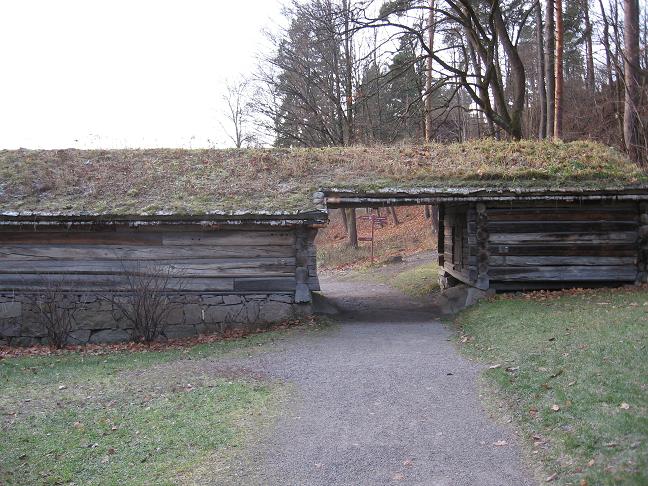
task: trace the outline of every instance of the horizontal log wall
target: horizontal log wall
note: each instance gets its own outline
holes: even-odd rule
[[[488,275],[492,286],[510,289],[513,282],[522,285],[533,282],[537,288],[539,282],[556,283],[634,282],[638,277],[638,238],[639,212],[637,203],[576,203],[572,204],[540,203],[527,203],[523,206],[489,204],[487,208],[487,225],[489,262]]]
[[[197,231],[195,227],[173,226],[169,225],[137,228],[121,227],[76,229],[72,230],[49,228],[37,231],[27,227],[22,230],[0,230],[0,291],[40,289],[46,280],[60,282],[66,290],[88,292],[119,289],[125,286],[124,273],[138,268],[145,269],[152,264],[172,270],[177,276],[170,287],[192,292],[241,293],[275,292],[294,292],[296,285],[296,229],[246,228],[234,230],[215,230]]]

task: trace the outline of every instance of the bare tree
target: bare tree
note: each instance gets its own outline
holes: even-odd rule
[[[227,136],[234,144],[236,148],[241,148],[253,144],[256,140],[255,136],[251,127],[253,115],[252,97],[252,85],[248,80],[240,79],[236,81],[226,81],[225,94],[221,97],[225,105],[225,109],[223,113],[227,120],[227,128],[221,124]]]
[[[638,0],[624,0],[624,54],[625,92],[623,130],[626,149],[631,159],[640,165],[645,165],[643,151],[640,146],[638,106],[640,102],[639,57],[639,7]]]
[[[170,294],[181,292],[183,286],[182,275],[171,267],[151,264],[144,264],[138,261],[134,264],[122,263],[125,284],[124,295],[112,293],[101,296],[119,310],[120,314],[133,325],[134,337],[147,342],[155,340],[163,330],[166,324],[170,313],[181,305],[170,300]]]
[[[563,93],[564,89],[563,70],[564,38],[563,13],[562,0],[555,0],[555,40],[556,44],[555,49],[555,110],[553,135],[556,140],[562,138],[563,118]]]
[[[554,0],[546,0],[545,19],[545,54],[546,58],[545,65],[545,73],[547,100],[546,107],[547,119],[546,132],[548,136],[553,136],[554,131],[555,109],[555,71],[556,67],[555,62],[555,9]]]
[[[538,96],[539,100],[540,114],[538,126],[538,139],[544,139],[547,135],[547,93],[545,79],[545,58],[543,36],[543,29],[542,8],[539,1],[536,8],[536,33],[537,55]]]
[[[70,334],[73,329],[75,321],[75,314],[81,308],[73,302],[66,302],[67,294],[61,282],[45,278],[42,278],[46,286],[41,292],[36,293],[31,296],[31,303],[36,312],[39,322],[46,330],[50,346],[59,349],[68,344]]]
[[[433,122],[433,98],[432,93],[433,63],[433,56],[427,56],[426,63],[426,70],[425,77],[426,81],[425,100],[425,141],[429,143],[431,141],[431,137]],[[428,43],[430,51],[434,52],[435,20],[435,0],[430,0],[427,23]]]

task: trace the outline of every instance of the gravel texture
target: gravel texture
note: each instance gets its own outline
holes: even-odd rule
[[[536,483],[522,462],[518,443],[512,430],[489,417],[479,397],[478,376],[482,367],[460,356],[453,345],[451,332],[432,317],[429,309],[385,285],[353,282],[333,281],[324,279],[323,290],[342,310],[338,325],[324,331],[297,335],[275,351],[252,356],[245,363],[246,369],[262,371],[268,377],[294,384],[295,396],[282,407],[275,426],[250,446],[218,480],[218,484],[309,485],[372,485],[395,484],[444,485],[527,485]]]

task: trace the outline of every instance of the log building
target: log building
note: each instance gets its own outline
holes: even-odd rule
[[[161,268],[173,270],[165,291],[176,304],[163,334],[170,338],[283,320],[310,311],[311,291],[319,291],[314,240],[318,229],[327,222],[327,211],[335,208],[425,204],[439,207],[439,260],[446,286],[461,282],[479,289],[547,288],[646,281],[648,222],[648,178],[614,150],[587,142],[570,144],[545,142],[483,142],[450,146],[358,148],[315,150],[199,150],[35,151],[0,151],[0,344],[27,345],[46,341],[46,333],[34,306],[34,299],[53,285],[65,294],[64,304],[75,308],[72,343],[123,341],[132,337],[132,330],[113,302],[128,290],[129,275]]]

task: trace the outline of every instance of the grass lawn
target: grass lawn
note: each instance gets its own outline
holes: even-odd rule
[[[617,289],[553,294],[549,293],[511,298],[498,298],[478,305],[459,314],[456,320],[462,332],[462,349],[471,356],[492,366],[485,372],[486,388],[509,406],[514,422],[521,428],[532,456],[540,459],[547,477],[555,475],[555,483],[581,485],[648,485],[648,293],[645,289],[637,290]]]
[[[388,283],[394,287],[415,298],[421,298],[431,294],[439,288],[438,277],[438,272],[439,268],[437,262],[432,262],[408,269],[395,275]]]
[[[265,349],[290,330],[253,335],[243,339],[199,345],[189,348],[155,352],[118,352],[95,355],[73,353],[51,356],[11,358],[0,361],[0,412],[2,416],[0,450],[0,484],[176,484],[202,462],[214,460],[214,455],[243,444],[250,420],[261,426],[275,404],[279,385],[266,382],[242,370],[224,366],[217,358],[243,356]]]

